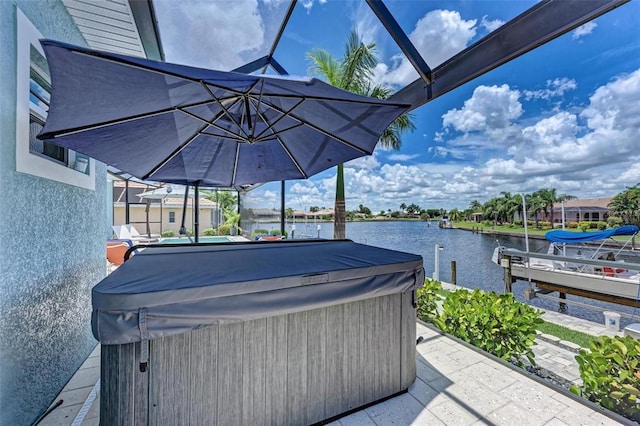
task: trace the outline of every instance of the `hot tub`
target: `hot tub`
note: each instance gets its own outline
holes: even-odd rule
[[[405,391],[415,379],[415,290],[425,281],[421,256],[343,241],[281,241],[213,244],[146,248],[93,288],[92,330],[102,345],[101,384],[101,424],[311,424],[329,419]]]

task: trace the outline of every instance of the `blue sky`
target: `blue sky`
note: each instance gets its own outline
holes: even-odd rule
[[[633,1],[506,64],[413,111],[416,131],[404,135],[400,151],[376,150],[372,155],[345,164],[347,210],[363,204],[375,212],[400,209],[398,205],[415,203],[424,208],[467,208],[472,200],[484,202],[503,191],[528,193],[547,186],[581,198],[613,196],[640,180],[640,2]],[[160,32],[167,61],[223,70],[229,70],[267,54],[288,4],[288,0],[186,1],[155,0]],[[376,69],[376,81],[399,89],[418,77],[365,2],[340,0],[300,0],[274,56],[291,75],[306,75],[309,64],[306,53],[320,46],[340,58],[350,31],[356,28],[365,41],[376,43],[379,63]],[[430,67],[434,67],[534,5],[535,1],[422,1],[407,0],[385,2]],[[286,203],[292,208],[332,207],[335,194],[335,168],[306,180],[286,182]],[[279,184],[271,183],[254,190],[247,199],[250,207],[270,208],[279,206]]]

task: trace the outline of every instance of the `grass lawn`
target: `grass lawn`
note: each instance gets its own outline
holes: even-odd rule
[[[457,228],[471,230],[480,228],[484,232],[488,233],[490,232],[505,233],[520,234],[524,235],[524,226],[508,225],[486,225],[486,224],[469,221],[462,221],[460,222],[454,222],[453,225]],[[539,235],[543,236],[552,229],[549,227],[543,227],[537,228],[534,226],[529,226],[527,230],[529,235]],[[617,241],[624,242],[632,238],[628,236],[616,236],[612,238]],[[582,233],[583,231],[578,228],[566,228],[565,231]],[[554,230],[560,230],[561,226],[557,224]],[[593,232],[599,230],[591,229],[585,232]]]
[[[464,222],[454,222],[453,224],[456,228],[467,229],[476,229],[480,228],[484,232],[489,232],[491,231],[495,232],[512,233],[524,234],[524,226],[508,225],[487,225],[480,223],[466,221]],[[528,227],[528,233],[531,235],[537,234],[538,235],[543,235],[552,228],[542,228]]]
[[[536,328],[543,333],[555,336],[563,340],[572,342],[579,345],[584,348],[589,348],[589,343],[597,337],[577,331],[552,323],[546,321]]]

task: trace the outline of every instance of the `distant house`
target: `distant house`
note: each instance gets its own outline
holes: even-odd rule
[[[148,201],[139,196],[144,192],[150,191],[157,187],[130,181],[125,188],[125,181],[113,181],[113,225],[133,224],[141,234],[160,234],[164,231],[171,230],[177,236],[182,223],[184,201],[182,195],[168,197],[161,199],[152,199]],[[207,228],[217,228],[219,224],[224,223],[224,218],[214,202],[204,198],[199,198],[199,225],[200,233]],[[194,229],[194,221],[193,198],[188,197],[185,226],[188,231]]]
[[[607,221],[610,214],[610,210],[608,206],[612,199],[611,196],[607,198],[600,198],[584,199],[568,200],[563,203],[555,203],[552,210],[553,223],[562,223],[562,212],[564,203],[564,213],[565,223],[574,222]]]
[[[279,221],[281,215],[279,210],[269,209],[251,209],[254,221]]]
[[[333,218],[334,214],[334,210],[332,209],[322,209],[315,212],[310,212],[306,213],[306,217],[314,219],[319,219],[327,217],[332,218]]]

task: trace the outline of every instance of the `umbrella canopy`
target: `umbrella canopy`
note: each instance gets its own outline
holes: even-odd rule
[[[408,105],[364,97],[338,89],[316,79],[295,79],[209,70],[96,51],[47,40],[42,40],[50,68],[53,89],[49,114],[44,128],[39,138],[87,155],[144,180],[204,186],[234,186],[279,180],[301,179],[360,156],[371,154],[381,134],[391,122],[408,109]]]

